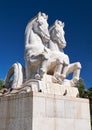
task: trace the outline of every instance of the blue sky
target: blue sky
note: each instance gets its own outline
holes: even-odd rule
[[[16,0],[0,0],[0,61],[1,59],[0,66],[0,77],[1,79],[5,79],[5,77],[9,69],[15,62],[19,62],[23,65],[25,66],[24,59],[24,33],[26,25],[30,19],[36,15],[39,11],[46,13],[49,17],[48,21],[49,25],[53,24],[56,19],[58,19],[64,22],[65,24],[65,29],[64,27],[65,32],[65,36],[67,43],[67,47],[64,49],[65,53],[69,55],[71,64],[72,63],[78,61],[82,64],[81,76],[84,80],[87,87],[87,88],[92,87],[92,5],[91,0],[20,0],[22,1]]]

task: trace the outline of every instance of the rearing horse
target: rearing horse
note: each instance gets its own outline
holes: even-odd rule
[[[54,79],[58,81],[59,80],[62,84],[62,82],[69,74],[73,72],[73,77],[71,81],[73,84],[73,85],[79,80],[81,65],[79,62],[77,62],[70,64],[68,55],[65,54],[63,50],[63,48],[67,47],[66,46],[66,42],[64,36],[64,32],[63,27],[64,29],[64,23],[60,22],[62,21],[56,20],[54,24],[50,27],[49,31],[51,39],[49,43],[49,48],[50,50],[55,52],[58,53],[58,57],[59,56],[61,55],[63,63],[59,64],[56,68],[54,72],[54,77],[57,79]]]
[[[34,78],[37,73],[38,70],[42,60],[45,59],[45,54],[44,56],[45,49],[45,45],[44,47],[43,43],[47,43],[49,41],[50,37],[48,29],[48,25],[47,21],[48,17],[46,14],[39,12],[37,16],[32,19],[28,24],[25,31],[25,55],[26,71],[26,80],[29,80],[30,78]]]

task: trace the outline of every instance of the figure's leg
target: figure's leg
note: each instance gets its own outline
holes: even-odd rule
[[[61,73],[63,66],[63,64],[58,64],[55,69],[54,72],[53,78],[52,79],[54,83],[61,82],[62,82],[61,77],[60,78],[61,74]]]
[[[63,68],[61,74],[64,79],[66,78],[68,69],[68,64],[65,65],[64,63]]]
[[[39,70],[40,77],[43,78],[44,74],[48,73],[47,72],[48,60],[44,60],[41,64]]]
[[[26,81],[30,79],[31,78],[31,74],[29,62],[27,60],[26,62],[26,70],[25,68],[26,74]]]
[[[67,76],[71,73],[73,72],[73,77],[71,81],[75,84],[75,82],[76,84],[79,79],[80,74],[81,64],[79,62],[75,62],[77,63],[69,64],[67,72]]]
[[[38,57],[33,56],[35,57],[33,57],[26,61],[26,80],[33,79],[34,79],[36,74],[37,74],[37,72],[40,62],[41,61],[36,58]]]
[[[58,59],[58,64],[54,72],[54,78],[55,76],[57,80],[58,78],[61,83],[62,83],[62,81],[66,78],[66,74],[68,69],[69,61],[69,57],[66,55],[62,53],[61,53],[60,57]]]
[[[65,78],[66,78],[67,66],[68,65],[64,65],[61,63],[62,64],[58,64],[55,69],[54,71],[53,82],[57,82],[62,83]]]
[[[40,80],[41,79],[40,74],[40,64],[37,69],[37,73],[35,75],[35,79]]]

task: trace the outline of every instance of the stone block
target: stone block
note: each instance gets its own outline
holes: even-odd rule
[[[21,94],[4,97],[3,96],[0,100],[0,130],[44,130],[42,129],[49,130],[91,130],[90,124],[90,120],[89,103],[88,99],[75,98],[53,94],[43,93],[39,92],[35,93],[36,92],[31,92],[29,93],[24,93],[26,94],[21,93]]]

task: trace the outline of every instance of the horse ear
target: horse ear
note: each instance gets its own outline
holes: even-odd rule
[[[37,18],[39,19],[41,15],[41,12],[39,12]]]
[[[44,17],[44,19],[48,20],[48,15],[47,15],[44,13],[40,14]]]
[[[48,15],[47,16],[46,14],[45,19],[48,20]]]
[[[57,25],[58,21],[57,19],[55,22],[55,25]]]
[[[48,20],[48,15],[46,15],[46,19]]]

